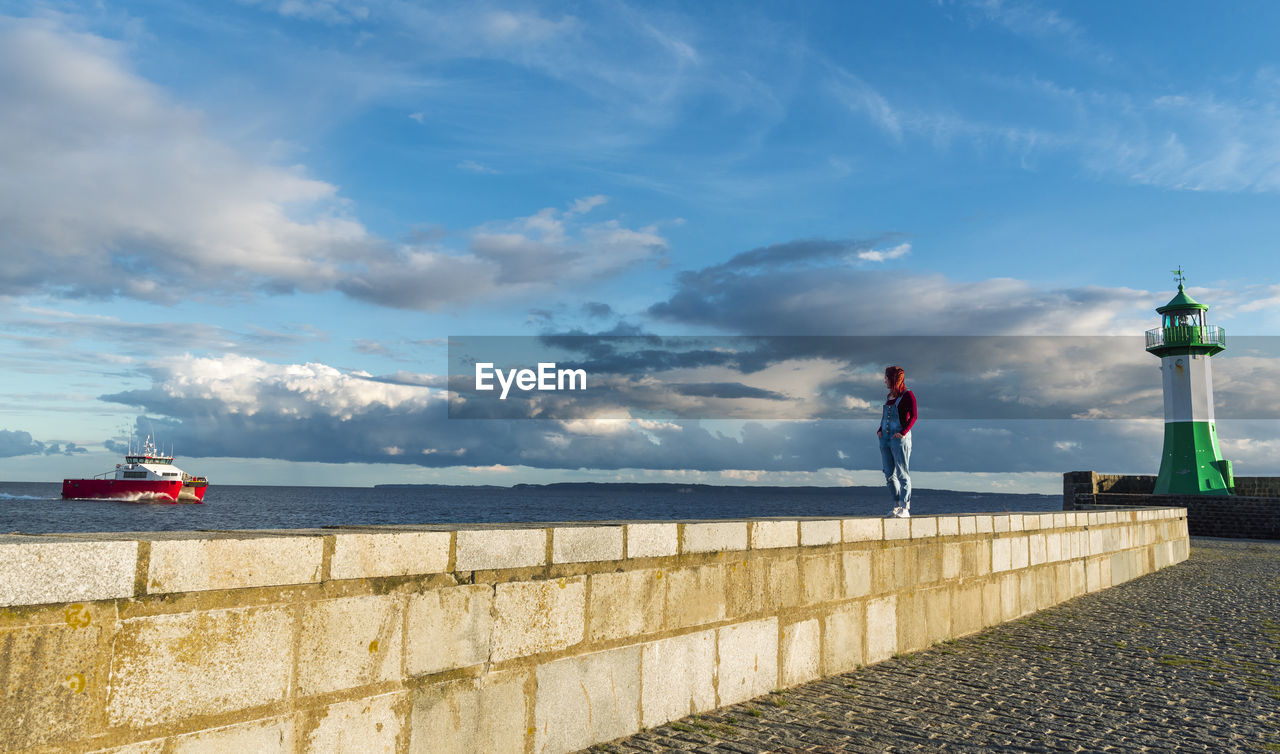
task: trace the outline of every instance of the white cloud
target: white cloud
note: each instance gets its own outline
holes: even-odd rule
[[[909,243],[903,243],[888,249],[882,250],[870,250],[858,252],[857,257],[862,260],[866,261],[879,262],[899,258],[909,253],[912,247]]]

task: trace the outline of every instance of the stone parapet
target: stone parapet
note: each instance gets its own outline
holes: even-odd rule
[[[1187,509],[1189,534],[1196,536],[1266,539],[1280,539],[1280,477],[1236,477],[1233,495],[1153,495],[1156,476],[1101,474],[1091,471],[1065,472],[1063,480],[1063,510],[1070,511],[1145,506],[1158,508],[1179,507]]]
[[[834,518],[479,526],[354,527],[321,530],[0,536],[0,750],[122,752],[200,749],[300,752],[340,750],[566,752],[636,732],[640,729],[927,647],[1165,567],[1189,556],[1186,512],[1175,508],[920,517],[909,519]]]

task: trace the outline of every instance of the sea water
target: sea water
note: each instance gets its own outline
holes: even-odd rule
[[[356,488],[210,485],[204,504],[184,504],[61,500],[59,483],[0,482],[0,533],[30,533],[308,528],[360,525],[631,520],[718,519],[757,517],[832,517],[886,515],[893,506],[884,487],[853,487],[843,488],[577,484],[505,487],[438,486]],[[921,489],[913,491],[912,512],[917,515],[975,512],[1032,511],[1061,511],[1060,495],[978,493]]]

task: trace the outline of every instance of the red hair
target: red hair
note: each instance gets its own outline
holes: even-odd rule
[[[891,395],[898,395],[905,391],[905,371],[902,367],[895,365],[890,365],[885,370],[885,377],[890,386],[890,391]]]

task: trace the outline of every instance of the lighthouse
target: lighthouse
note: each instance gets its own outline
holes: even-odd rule
[[[1164,438],[1160,469],[1154,489],[1154,494],[1199,494],[1228,495],[1234,487],[1231,463],[1221,457],[1214,419],[1211,357],[1225,349],[1225,332],[1222,327],[1206,324],[1206,314],[1209,307],[1194,300],[1184,290],[1185,279],[1180,268],[1175,271],[1179,291],[1167,304],[1155,310],[1161,315],[1161,326],[1146,332],[1146,350],[1161,359],[1164,405]]]

